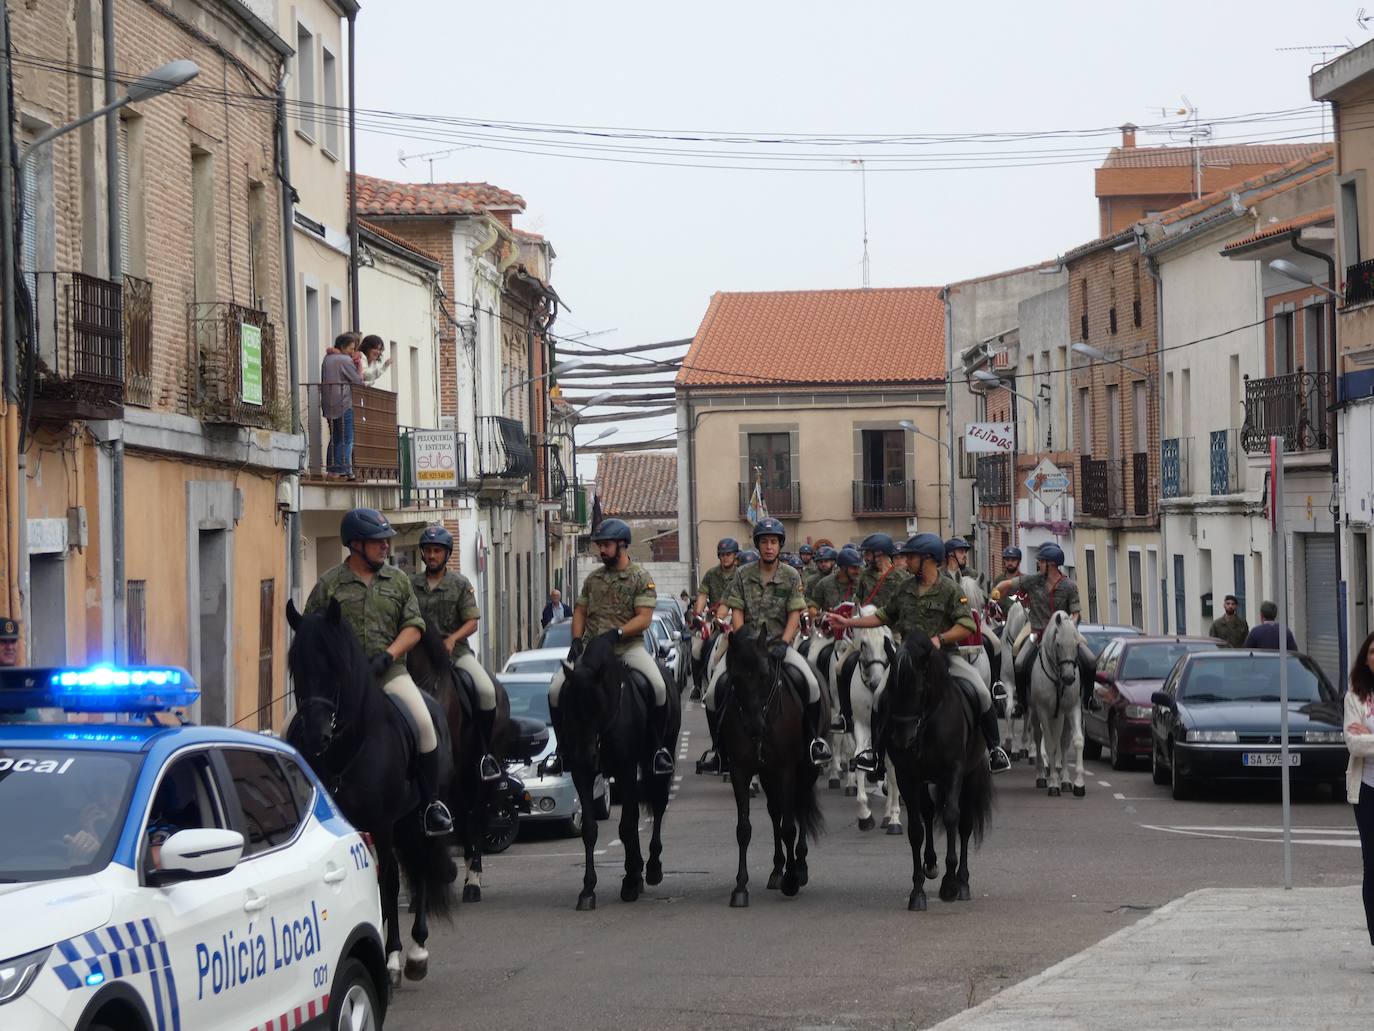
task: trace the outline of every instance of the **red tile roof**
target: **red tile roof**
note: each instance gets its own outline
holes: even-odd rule
[[[599,457],[596,476],[596,488],[604,516],[633,519],[676,517],[678,509],[677,472],[677,453],[671,452],[606,453]]]
[[[1233,252],[1272,238],[1311,226],[1334,223],[1334,206],[1327,206],[1311,212],[1282,221],[1269,224],[1262,229],[1251,235],[1227,244],[1223,249],[1223,253]]]
[[[1260,165],[1269,164],[1285,164],[1322,150],[1329,150],[1329,144],[1305,143],[1284,144],[1240,144],[1200,147],[1202,164]],[[1112,148],[1100,168],[1145,168],[1192,167],[1194,162],[1192,147],[1161,146],[1153,147]]]
[[[938,286],[898,288],[731,293],[715,293],[676,378],[677,386],[832,385],[945,381],[944,307]]]
[[[378,216],[427,215],[468,215],[494,210],[525,210],[525,201],[518,195],[486,183],[401,183],[360,174],[356,177],[358,210],[360,214]]]
[[[1288,178],[1303,170],[1330,162],[1333,156],[1331,145],[1322,143],[1310,152],[1282,165],[1250,178],[1215,191],[1162,213],[1160,221],[1167,224],[1179,221],[1227,200],[1231,194],[1242,194]],[[1270,191],[1258,196],[1246,199],[1251,203],[1280,191]],[[1282,185],[1284,190],[1300,183],[1293,182]]]
[[[442,264],[442,258],[418,246],[406,239],[375,223],[360,219],[358,221],[359,228],[386,240],[396,246],[435,264]]]

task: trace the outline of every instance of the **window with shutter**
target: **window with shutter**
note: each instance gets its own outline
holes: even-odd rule
[[[120,232],[119,236],[120,252],[120,268],[126,272],[130,272],[130,222],[131,200],[129,151],[130,137],[128,119],[120,118],[118,128],[118,167],[120,207]]]
[[[126,644],[128,663],[135,665],[147,664],[146,588],[147,584],[146,580],[128,580],[126,584]]]

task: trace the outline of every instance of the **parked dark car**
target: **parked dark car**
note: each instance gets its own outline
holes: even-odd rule
[[[1148,758],[1150,749],[1151,694],[1159,689],[1179,659],[1189,653],[1216,649],[1221,642],[1210,638],[1176,636],[1172,637],[1118,636],[1109,641],[1099,655],[1083,715],[1085,740],[1084,758],[1097,759],[1105,745],[1113,770],[1123,770],[1135,760]]]
[[[1097,661],[1106,646],[1112,641],[1120,637],[1136,637],[1142,635],[1142,631],[1132,626],[1105,624],[1080,624],[1079,631],[1084,641],[1079,650],[1079,675],[1082,707],[1085,714],[1090,703]],[[1100,749],[1090,745],[1085,739],[1085,758],[1095,759],[1100,757]]]
[[[1152,693],[1151,762],[1154,783],[1171,785],[1174,799],[1188,798],[1199,786],[1220,781],[1277,781],[1281,775],[1279,657],[1277,652],[1218,649],[1188,654],[1180,659],[1160,690]],[[1292,652],[1288,657],[1289,776],[1293,783],[1328,783],[1337,797],[1343,795],[1347,753],[1342,736],[1342,699],[1310,657]]]

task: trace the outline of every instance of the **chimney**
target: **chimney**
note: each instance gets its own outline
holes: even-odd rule
[[[1119,127],[1122,135],[1121,149],[1131,149],[1135,148],[1136,142],[1136,131],[1138,127],[1131,123],[1126,123]]]

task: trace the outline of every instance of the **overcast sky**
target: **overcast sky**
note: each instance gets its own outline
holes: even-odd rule
[[[1371,37],[1355,20],[1359,4],[1328,0],[1114,3],[801,3],[572,3],[474,4],[440,0],[365,0],[358,31],[358,108],[508,121],[652,129],[837,135],[1081,130],[1161,122],[1160,106],[1177,108],[1184,93],[1207,119],[1309,105],[1308,73],[1319,55],[1279,48],[1364,42]],[[612,330],[589,339],[608,348],[692,336],[714,291],[861,286],[861,181],[852,158],[902,152],[897,146],[792,147],[797,154],[835,153],[809,171],[663,167],[500,151],[495,146],[544,149],[544,145],[488,141],[435,161],[435,180],[486,180],[522,194],[528,209],[518,225],[546,234],[557,252],[553,283],[570,308],[557,324],[564,333]],[[868,161],[868,220],[872,286],[937,285],[1042,260],[1098,235],[1092,171],[1114,138],[909,147],[912,154],[978,154],[1049,148],[1051,166],[885,171]],[[443,134],[365,117],[359,136],[359,170],[379,176],[425,181],[429,166],[397,157],[454,146]],[[1317,111],[1304,120],[1217,128],[1218,143],[1249,133],[1288,138],[1317,126]],[[672,428],[671,420],[626,425],[615,440],[645,439]],[[713,158],[621,154],[635,159],[719,163]],[[985,163],[983,158],[949,157],[941,165]],[[1140,145],[1168,142],[1167,137],[1141,135]]]

